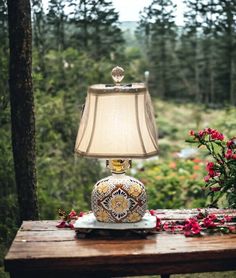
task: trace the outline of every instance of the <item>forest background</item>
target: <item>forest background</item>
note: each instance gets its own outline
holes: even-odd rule
[[[185,1],[184,26],[177,26],[175,22],[175,6],[171,0],[154,1],[141,12],[139,22],[119,22],[119,17],[110,0],[48,0],[48,10],[43,9],[42,1],[31,0],[33,37],[33,80],[36,122],[37,174],[37,187],[40,215],[40,219],[56,219],[59,207],[68,210],[73,208],[78,211],[90,209],[90,194],[93,184],[107,174],[102,161],[74,157],[73,152],[81,111],[89,85],[99,83],[111,83],[110,70],[117,65],[121,65],[125,70],[125,82],[147,82],[154,104],[159,132],[160,153],[158,158],[146,161],[135,161],[132,174],[144,181],[148,191],[150,208],[169,208],[204,207],[208,203],[204,190],[205,161],[208,153],[193,151],[185,142],[189,129],[197,129],[207,127],[217,128],[230,138],[236,134],[236,0],[197,0]],[[19,224],[19,214],[15,181],[11,141],[11,127],[8,76],[9,51],[8,34],[7,4],[5,0],[0,0],[0,185],[0,268],[3,264],[2,260]],[[66,7],[71,7],[68,13]]]

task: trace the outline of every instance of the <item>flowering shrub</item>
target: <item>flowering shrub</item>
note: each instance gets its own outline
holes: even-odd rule
[[[229,206],[236,209],[236,137],[229,140],[225,139],[225,136],[217,130],[209,128],[206,128],[197,132],[191,130],[189,135],[193,138],[186,141],[191,143],[196,144],[200,147],[202,146],[206,148],[211,156],[213,161],[208,162],[206,166],[207,175],[204,178],[207,188],[211,197],[211,202],[213,206],[216,206],[218,201],[221,197],[225,195],[228,201]]]
[[[136,178],[143,182],[146,188],[148,197],[148,207],[157,209],[164,208],[191,208],[204,207],[206,203],[205,193],[202,189],[204,185],[204,181],[201,178],[204,172],[204,163],[199,157],[192,160],[178,159],[173,159],[171,160],[153,160],[142,163],[142,167],[134,166],[136,169],[136,173],[134,173]]]

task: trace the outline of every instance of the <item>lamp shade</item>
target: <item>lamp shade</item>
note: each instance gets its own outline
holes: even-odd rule
[[[143,158],[156,155],[158,150],[157,145],[157,136],[153,111],[149,93],[143,83],[136,83],[138,84],[107,86],[102,84],[90,86],[88,90],[86,101],[77,136],[75,148],[75,152],[83,156],[102,158]]]

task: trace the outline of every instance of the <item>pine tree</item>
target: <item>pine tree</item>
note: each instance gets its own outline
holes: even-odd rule
[[[72,22],[74,22],[76,29],[73,35],[75,45],[81,50],[89,53],[91,57],[98,61],[102,59],[110,59],[111,53],[117,57],[119,48],[124,42],[121,31],[118,24],[118,19],[119,17],[113,6],[111,1],[107,0],[94,0],[90,1],[86,0],[80,0],[74,13]]]
[[[52,33],[53,37],[51,41],[51,43],[54,47],[56,50],[61,51],[65,50],[66,46],[66,40],[65,27],[68,17],[68,16],[65,12],[65,7],[67,6],[68,2],[67,0],[50,0],[48,6],[48,12],[47,17],[48,23],[51,28],[50,29],[51,34]]]
[[[219,43],[220,48],[219,51],[220,58],[218,66],[221,71],[219,75],[221,82],[221,93],[222,97],[226,92],[226,97],[229,101],[231,105],[236,105],[236,68],[235,70],[236,64],[236,0],[223,0],[219,2],[220,8],[218,15],[216,26],[217,30],[217,38],[220,42]]]
[[[191,93],[193,96],[195,101],[199,102],[203,100],[202,92],[201,87],[201,74],[200,70],[201,64],[201,30],[200,32],[201,24],[200,19],[199,12],[201,1],[199,0],[192,0],[190,1],[186,0],[185,3],[187,7],[187,11],[184,13],[185,21],[185,27],[184,34],[181,39],[184,40],[187,45],[188,49],[187,48],[188,54],[191,59],[191,63],[188,67],[189,71],[188,72],[187,78],[191,83]],[[183,49],[184,53],[186,49]]]
[[[144,39],[146,43],[147,53],[148,58],[150,67],[151,77],[151,86],[158,91],[158,95],[165,98],[176,94],[175,89],[171,84],[173,84],[172,79],[174,75],[173,72],[175,69],[175,59],[173,53],[175,50],[176,26],[174,20],[174,15],[175,7],[171,0],[161,0],[163,1],[154,0],[149,7],[145,8],[141,16],[141,20],[139,26],[139,32],[143,33]]]
[[[37,58],[39,67],[38,70],[42,75],[43,79],[44,78],[46,77],[46,73],[45,56],[47,49],[47,36],[48,34],[46,24],[46,16],[44,11],[43,4],[42,0],[32,0],[32,11],[33,37],[33,46],[37,52]]]

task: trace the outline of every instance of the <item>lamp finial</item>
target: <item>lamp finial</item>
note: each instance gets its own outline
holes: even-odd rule
[[[120,84],[124,77],[124,69],[121,67],[117,66],[113,68],[111,72],[112,77],[114,82],[115,82],[115,85],[120,85]]]

